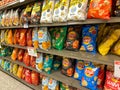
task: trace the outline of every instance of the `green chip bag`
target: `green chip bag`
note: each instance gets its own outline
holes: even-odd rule
[[[63,49],[64,45],[66,39],[67,27],[57,27],[55,28],[50,28],[50,30],[52,41],[52,47],[56,49],[61,50]]]

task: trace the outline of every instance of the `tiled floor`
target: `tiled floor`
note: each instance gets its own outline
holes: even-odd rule
[[[6,74],[1,71],[0,72],[0,90],[32,90],[32,89],[26,86],[15,79],[10,76]]]

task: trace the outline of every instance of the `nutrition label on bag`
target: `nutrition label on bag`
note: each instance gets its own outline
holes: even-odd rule
[[[27,50],[28,50],[28,54],[31,56],[33,56],[37,57],[37,50],[36,49],[32,47],[28,47]]]
[[[114,61],[114,76],[120,78],[120,61]]]

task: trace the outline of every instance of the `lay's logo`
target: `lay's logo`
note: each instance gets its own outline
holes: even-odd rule
[[[92,77],[94,74],[94,72],[92,68],[90,67],[89,67],[85,69],[85,75],[88,77]]]

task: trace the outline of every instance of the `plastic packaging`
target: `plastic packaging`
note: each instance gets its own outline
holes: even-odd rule
[[[69,11],[67,18],[68,21],[74,21],[85,20],[86,18],[87,13],[85,12],[87,12],[87,8],[88,0],[80,0],[82,1],[75,0],[71,0],[70,4]]]
[[[69,0],[56,0],[55,3],[54,11],[53,16],[53,21],[56,22],[67,22],[67,17],[69,4]]]

